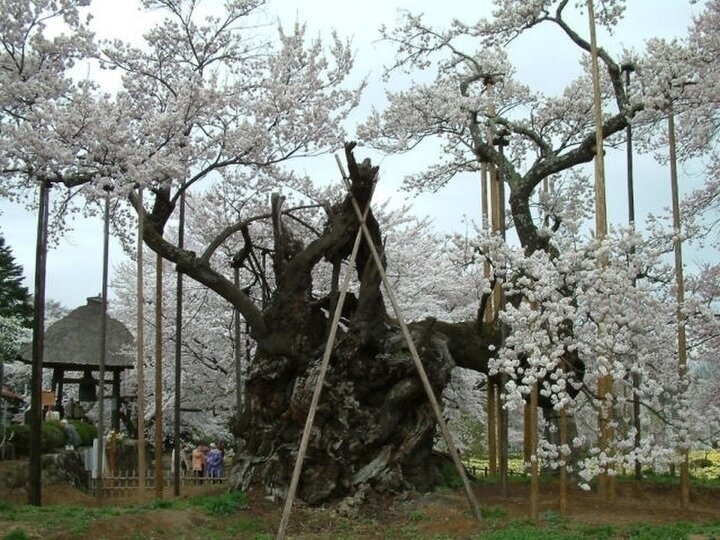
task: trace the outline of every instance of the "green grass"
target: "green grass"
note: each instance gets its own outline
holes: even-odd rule
[[[28,540],[31,538],[23,529],[17,528],[12,530],[4,536],[3,535],[3,540]]]
[[[93,524],[101,520],[152,512],[194,511],[207,517],[190,530],[180,532],[149,529],[130,536],[131,540],[146,540],[150,538],[161,538],[222,540],[228,538],[242,538],[252,540],[263,540],[274,538],[277,515],[272,512],[253,515],[245,511],[248,507],[247,498],[240,491],[180,499],[161,499],[135,505],[95,508],[85,508],[77,506],[56,506],[38,507],[0,503],[0,540],[22,540],[55,536],[72,537],[91,533]],[[483,521],[476,525],[469,524],[472,540],[621,540],[681,540],[697,535],[701,538],[720,539],[720,523],[696,523],[680,522],[660,525],[643,523],[627,525],[591,525],[576,523],[552,510],[542,512],[537,523],[530,520],[513,518],[502,506],[487,506],[482,508]],[[348,540],[378,535],[388,540],[453,540],[452,527],[444,531],[442,522],[436,522],[434,515],[421,508],[410,509],[401,517],[385,522],[363,516],[353,519],[338,516],[328,509],[306,508],[296,509],[291,526],[300,527],[302,538],[328,538]]]
[[[710,524],[692,524],[681,522],[673,524],[661,525],[642,524],[626,526],[615,526],[611,525],[595,526],[568,523],[562,520],[558,523],[549,523],[542,518],[538,526],[526,520],[516,520],[491,530],[486,530],[478,534],[473,538],[480,540],[602,540],[685,540],[691,535],[701,535],[708,538],[720,538],[720,523]]]
[[[191,504],[202,507],[208,514],[224,516],[232,515],[247,507],[247,500],[245,494],[239,491],[235,491],[218,495],[191,499]]]

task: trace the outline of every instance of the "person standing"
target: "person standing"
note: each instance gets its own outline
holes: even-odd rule
[[[68,420],[63,418],[60,422],[63,428],[65,437],[65,450],[74,450],[81,445],[81,439],[77,430],[74,425],[69,423]]]
[[[191,455],[191,459],[192,473],[196,480],[196,483],[200,481],[204,474],[204,470],[206,462],[205,455],[199,444],[192,451]]]
[[[215,443],[211,443],[207,458],[207,463],[208,477],[212,478],[213,482],[217,481],[221,478],[223,471],[223,452],[217,447]]]

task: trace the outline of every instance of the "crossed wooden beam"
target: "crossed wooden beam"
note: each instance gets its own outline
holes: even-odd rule
[[[382,264],[381,259],[367,226],[366,221],[370,206],[370,202],[362,212],[350,188],[350,182],[340,159],[336,153],[335,158],[343,180],[351,196],[353,207],[360,224],[354,243],[348,267],[344,276],[319,371],[298,452],[280,524],[276,538],[281,540],[285,538],[291,512],[295,498],[308,443],[334,343],[337,330],[352,272],[362,236],[365,237],[385,289],[386,294],[393,308],[398,322],[405,338],[416,369],[430,403],[456,469],[463,482],[472,511],[478,520],[482,520],[482,515],[468,478],[444,419],[441,410],[397,301]],[[373,191],[377,180],[375,176],[371,187]]]

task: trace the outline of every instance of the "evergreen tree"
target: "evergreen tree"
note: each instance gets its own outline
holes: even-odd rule
[[[32,324],[33,310],[30,293],[27,287],[23,286],[23,268],[16,263],[10,248],[6,245],[4,237],[0,234],[0,317],[16,317],[22,325],[29,328]]]

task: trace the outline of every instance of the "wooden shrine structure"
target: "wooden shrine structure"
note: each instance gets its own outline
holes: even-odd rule
[[[99,296],[87,298],[87,304],[71,311],[68,315],[52,324],[46,330],[44,339],[43,368],[53,369],[52,389],[55,393],[55,407],[62,408],[66,384],[79,384],[79,400],[89,402],[96,401],[98,379],[96,375],[100,367],[101,343],[102,302]],[[121,375],[123,370],[135,368],[135,341],[129,330],[119,321],[107,315],[106,324],[107,338],[107,353],[104,372],[112,374],[105,378],[105,384],[111,384],[111,427],[116,431],[120,429],[120,397]],[[26,363],[32,363],[32,352],[30,344],[20,355],[19,359]]]

